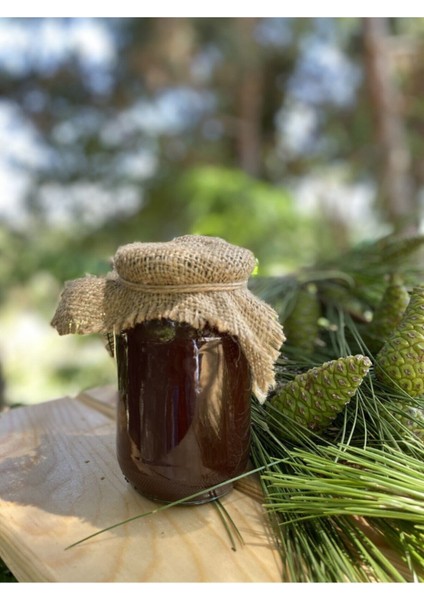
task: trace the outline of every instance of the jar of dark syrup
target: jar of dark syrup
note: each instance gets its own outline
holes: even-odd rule
[[[243,473],[248,463],[250,439],[251,374],[248,362],[236,338],[212,329],[196,330],[188,324],[163,319],[144,322],[116,336],[115,351],[117,363],[119,396],[117,438],[117,458],[123,474],[138,492],[151,499],[166,502],[176,501],[198,494],[185,502],[193,504],[207,502],[223,495],[232,488],[232,484],[219,485]],[[213,491],[200,492],[216,487]]]

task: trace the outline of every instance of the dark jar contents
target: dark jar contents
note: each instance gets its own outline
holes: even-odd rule
[[[143,323],[121,333],[116,339],[115,351],[117,360],[119,397],[117,435],[117,458],[123,474],[139,493],[154,500],[170,502],[182,499],[222,483],[243,473],[248,463],[250,440],[250,414],[251,378],[249,364],[237,340],[233,337],[211,329],[197,330],[186,324],[167,320],[157,320]],[[225,484],[210,492],[197,496],[186,503],[203,503],[223,495],[232,488],[232,484]]]

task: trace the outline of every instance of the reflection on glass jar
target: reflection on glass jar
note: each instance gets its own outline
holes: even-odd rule
[[[125,477],[141,494],[152,499],[169,502],[179,500],[212,487],[245,472],[249,455],[251,378],[249,366],[238,342],[234,337],[209,329],[197,330],[188,325],[168,320],[155,320],[140,324],[117,335],[115,351],[117,360],[119,396],[117,442],[118,461]],[[223,495],[231,489],[231,484],[226,484],[193,499],[191,503],[202,503]]]

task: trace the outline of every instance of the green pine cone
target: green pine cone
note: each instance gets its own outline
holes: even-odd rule
[[[376,357],[376,375],[380,381],[394,388],[398,386],[412,397],[416,397],[424,394],[424,286],[417,286],[412,291],[409,304],[399,325],[386,342]]]
[[[366,339],[369,349],[374,353],[378,352],[382,347],[386,341],[399,325],[410,300],[409,294],[398,276],[393,275],[385,291],[381,300],[374,313],[373,319],[367,330],[367,334]]]
[[[298,292],[295,305],[292,311],[283,323],[285,336],[286,334],[287,345],[300,350],[307,354],[312,354],[319,332],[318,321],[321,315],[320,304],[316,292],[316,288],[313,284],[301,289]]]
[[[397,410],[394,415],[399,422],[403,425],[414,435],[419,439],[424,442],[424,410],[415,406],[408,405],[403,402],[401,403],[396,403],[396,408],[401,410],[403,412],[399,414]]]
[[[368,357],[361,355],[354,355],[340,358],[323,364],[297,376],[274,394],[269,401],[270,405],[278,410],[283,419],[286,415],[312,431],[320,432],[330,425],[354,395],[371,366],[371,362]]]

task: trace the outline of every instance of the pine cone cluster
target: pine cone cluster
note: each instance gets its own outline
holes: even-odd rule
[[[298,287],[295,304],[290,312],[284,316],[283,325],[287,339],[285,349],[291,358],[292,380],[282,384],[283,377],[277,373],[278,388],[267,400],[277,422],[294,420],[311,431],[324,432],[354,396],[372,366],[374,387],[379,398],[388,403],[397,403],[393,408],[396,418],[416,436],[424,439],[424,405],[420,405],[422,395],[424,401],[424,285],[417,285],[414,273],[406,267],[414,252],[423,247],[424,235],[411,238],[397,240],[389,237],[351,251],[334,264],[327,265],[328,277],[323,277],[325,270],[318,270],[308,282],[303,275]],[[338,343],[333,340],[343,338],[343,328],[345,336],[345,348],[349,348],[350,356],[337,357],[303,372],[300,364],[296,374],[292,367],[299,357],[316,358],[317,340],[327,351],[337,351]],[[354,334],[354,328],[345,326],[347,322],[355,322],[358,334]],[[408,401],[408,395],[417,399],[417,406]],[[326,322],[328,330],[320,330],[320,324]],[[337,331],[341,334],[338,338],[333,331]]]

